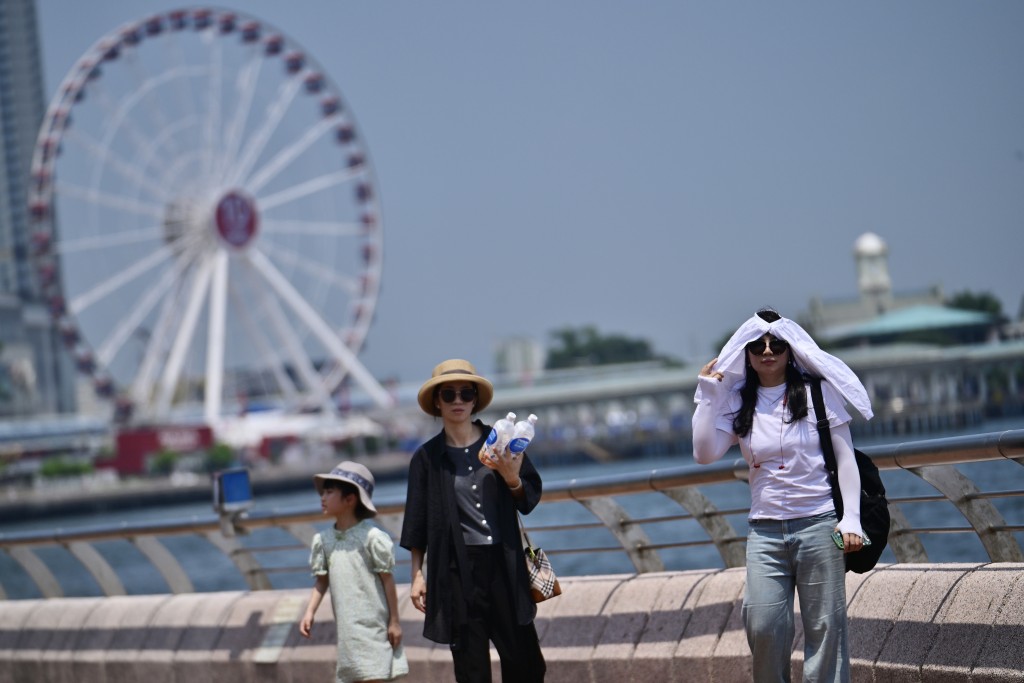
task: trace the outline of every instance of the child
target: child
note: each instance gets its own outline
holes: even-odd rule
[[[393,541],[369,520],[378,513],[371,500],[375,480],[367,468],[360,464],[345,461],[328,473],[315,475],[314,482],[320,495],[323,514],[336,519],[332,530],[316,534],[312,543],[310,562],[316,581],[300,626],[300,633],[309,639],[316,611],[329,587],[337,628],[338,646],[336,680],[340,683],[390,681],[408,673],[408,664],[401,645],[402,632],[398,616],[397,593],[392,572],[394,565]]]

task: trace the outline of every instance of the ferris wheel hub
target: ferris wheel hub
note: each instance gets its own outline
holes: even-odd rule
[[[259,224],[259,214],[254,199],[240,190],[230,190],[218,202],[215,209],[214,222],[217,233],[223,242],[236,249],[243,249],[251,243],[256,235]]]

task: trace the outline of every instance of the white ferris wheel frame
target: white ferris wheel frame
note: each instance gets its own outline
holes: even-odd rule
[[[97,395],[116,399],[119,408],[154,419],[171,413],[187,355],[204,341],[203,416],[211,424],[222,416],[228,312],[235,315],[288,403],[337,411],[331,395],[349,375],[379,407],[391,406],[394,400],[357,358],[373,316],[381,281],[383,232],[373,170],[353,117],[334,85],[300,47],[267,24],[234,12],[191,8],[165,13],[125,25],[97,41],[69,71],[47,110],[34,153],[29,207],[33,225],[31,248],[42,297],[79,369],[92,377]],[[145,46],[186,31],[196,32],[210,47],[210,64],[171,66],[156,75],[139,74],[139,85],[119,100],[107,102],[98,86],[104,68],[129,60]],[[255,238],[256,215],[277,235],[360,239],[365,270],[350,278],[279,243]],[[155,236],[168,244],[79,291],[65,291],[62,261],[153,242]],[[281,264],[297,268],[324,287],[352,293],[353,324],[344,332],[323,316],[280,268]],[[97,213],[107,210],[138,217],[138,227],[106,234],[60,237],[75,220],[56,216],[58,198],[80,201]],[[267,213],[324,192],[352,191],[358,216],[351,221],[266,218]],[[269,191],[267,186],[333,133],[349,164]],[[272,149],[269,143],[292,105],[303,93],[320,97],[321,118],[288,144]],[[129,290],[136,297],[102,339],[86,339],[77,321],[81,315]],[[156,317],[145,351],[132,380],[121,387],[107,370],[148,316]],[[286,72],[251,136],[244,133],[250,118],[257,119],[256,84],[266,64],[280,61]],[[95,164],[86,184],[59,177],[61,148],[72,143]],[[169,140],[200,126],[202,145],[166,163],[161,177],[146,173],[167,149]],[[109,111],[104,136],[74,128],[72,114],[92,97]],[[169,200],[168,183],[196,165],[219,188],[213,202],[198,191],[196,183]],[[160,108],[156,94],[161,87],[176,87],[191,113],[171,122]],[[223,69],[223,41],[236,39],[253,54],[231,79]],[[319,371],[295,325],[320,346],[333,365]],[[229,81],[239,94],[234,112],[225,111],[220,93]],[[197,103],[186,78],[204,78],[209,96]],[[135,158],[126,158],[112,145],[119,134],[132,146]],[[100,185],[108,175],[116,177],[136,195]],[[242,293],[241,285],[268,294],[256,303]],[[205,341],[196,338],[204,306],[207,312]],[[142,109],[157,131],[148,130],[140,121]],[[284,365],[289,364],[299,380],[289,378]],[[239,243],[224,243],[236,233],[242,235]]]

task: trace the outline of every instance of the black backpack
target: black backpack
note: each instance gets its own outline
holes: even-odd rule
[[[855,448],[854,452],[861,482],[861,499],[860,503],[861,525],[871,544],[864,546],[858,551],[845,554],[846,571],[865,573],[875,566],[887,544],[890,525],[890,516],[884,487],[877,467],[869,457]],[[843,514],[843,504],[838,479],[837,466],[819,378],[807,378],[811,384],[813,406],[823,454],[837,516],[841,521]]]

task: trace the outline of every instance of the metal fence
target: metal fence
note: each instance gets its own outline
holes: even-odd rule
[[[250,590],[276,589],[274,576],[309,574],[304,559],[322,516],[318,508],[291,513],[257,513],[230,518],[207,517],[159,523],[122,524],[81,530],[0,534],[0,598],[16,597],[9,585],[30,581],[40,596],[50,598],[73,594],[62,577],[70,572],[90,576],[96,594],[109,595],[144,592],[186,593],[226,587],[196,580],[197,573],[215,566],[233,567]],[[561,570],[572,567],[571,555],[612,556],[629,559],[627,569],[640,573],[676,569],[679,564],[668,557],[700,557],[696,550],[705,549],[704,562],[732,568],[744,565],[745,523],[750,497],[744,492],[723,498],[715,493],[726,487],[745,489],[747,466],[741,459],[728,459],[709,466],[690,465],[546,484],[540,511],[555,511],[529,517],[542,519],[529,530],[535,542],[540,539]],[[1024,429],[865,448],[886,479],[892,524],[884,561],[906,563],[954,560],[1024,562]],[[400,530],[404,501],[392,498],[377,501],[380,525],[395,535]],[[942,552],[928,551],[930,537],[968,536],[974,543],[938,545]],[[658,502],[637,508],[631,501],[646,496]],[[898,473],[913,480],[910,484],[892,478]]]

